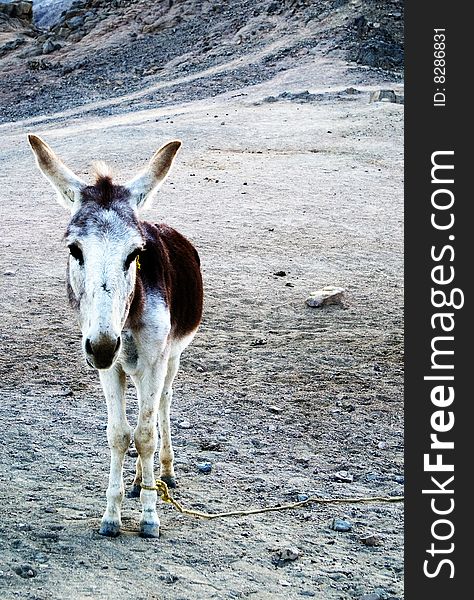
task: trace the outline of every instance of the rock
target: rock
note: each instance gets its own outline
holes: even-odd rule
[[[205,440],[201,441],[199,446],[201,451],[210,451],[221,452],[222,450],[222,445],[219,441],[209,440]]]
[[[21,577],[26,579],[35,577],[37,575],[37,571],[35,569],[28,565],[22,565],[14,568],[14,572]]]
[[[317,308],[329,305],[339,305],[344,307],[344,295],[345,291],[342,287],[327,286],[321,289],[311,292],[310,296],[306,300],[306,305],[312,308],[317,307]]]
[[[286,276],[286,272],[282,270],[280,271],[278,271],[274,273],[274,275],[280,277],[284,277]]]
[[[379,67],[385,69],[391,69],[399,67],[403,64],[404,56],[403,48],[399,45],[390,41],[386,41],[379,39],[372,39],[362,44],[358,50],[355,58],[358,63],[374,67]]]
[[[130,447],[127,451],[127,455],[133,458],[137,458],[138,456],[138,452],[135,447]]]
[[[8,271],[4,271],[3,275],[6,276],[13,276],[15,275],[15,271],[11,270],[6,270]]]
[[[68,38],[69,41],[73,42],[77,42],[81,40],[86,34],[87,33],[83,30],[81,29],[71,34]]]
[[[191,429],[192,427],[192,425],[190,421],[186,419],[185,419],[178,423],[178,427],[182,429]]]
[[[271,412],[274,414],[279,414],[283,412],[283,408],[280,407],[275,405],[270,405],[268,408],[270,412]]]
[[[334,518],[330,528],[334,530],[334,531],[343,532],[347,532],[352,530],[352,524],[349,522],[343,519],[338,518]]]
[[[203,462],[197,464],[197,467],[200,473],[209,474],[212,470],[212,464],[209,462]]]
[[[371,547],[383,545],[383,541],[382,540],[378,535],[372,533],[361,537],[360,539],[361,543],[367,546]]]
[[[171,573],[165,573],[167,574],[160,575],[160,579],[165,583],[168,584],[172,584],[176,583],[179,579],[180,578],[176,575]]]
[[[5,15],[11,18],[15,18],[25,22],[28,24],[32,24],[33,10],[33,1],[13,1],[8,3],[2,2],[0,4],[0,13]]]
[[[342,470],[333,474],[333,480],[337,482],[348,483],[352,483],[354,478],[353,477],[348,471]]]
[[[59,391],[56,395],[56,396],[61,397],[72,397],[74,394],[73,389],[72,391],[69,387],[65,387]]]
[[[404,96],[396,94],[395,91],[391,90],[381,89],[383,90],[378,90],[371,92],[369,101],[370,103],[377,102],[383,102],[383,101],[402,104],[404,103]]]
[[[55,51],[60,49],[61,48],[61,44],[50,39],[49,39],[43,44],[42,49],[42,53],[44,54],[48,54]]]
[[[297,501],[299,502],[303,502],[309,499],[309,497],[308,495],[303,493],[299,493],[298,495],[297,493]]]
[[[7,53],[11,51],[24,44],[26,40],[24,38],[18,37],[6,43],[2,46],[0,48],[0,56],[2,56]]]
[[[84,21],[83,17],[79,16],[74,16],[74,17],[66,21],[66,25],[71,29],[77,29],[83,26],[84,22]]]
[[[267,344],[267,342],[266,338],[257,338],[251,342],[251,346],[262,346]]]
[[[272,558],[272,563],[277,566],[283,566],[289,562],[295,561],[301,556],[301,552],[297,547],[293,546],[288,546],[283,548],[276,551]]]

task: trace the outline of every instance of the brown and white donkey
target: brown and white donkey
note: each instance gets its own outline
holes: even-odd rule
[[[71,217],[64,239],[70,252],[67,270],[67,286],[70,303],[77,312],[82,332],[82,345],[87,364],[98,370],[108,409],[107,437],[111,453],[110,477],[107,492],[107,507],[101,522],[100,533],[107,536],[118,536],[121,525],[121,504],[124,496],[123,461],[132,437],[132,429],[127,421],[125,397],[127,374],[137,388],[139,414],[133,437],[138,454],[135,477],[131,494],[140,496],[142,507],[140,530],[142,537],[159,536],[159,520],[156,509],[157,493],[140,487],[154,485],[154,456],[157,446],[157,419],[160,432],[160,476],[170,487],[175,485],[170,427],[170,408],[173,381],[178,370],[181,353],[193,339],[201,319],[203,296],[199,255],[190,242],[169,226],[141,221],[138,214],[151,200],[168,173],[181,143],[177,141],[170,142],[156,152],[147,166],[125,185],[114,184],[106,167],[100,162],[94,184],[90,186],[71,171],[42,139],[30,134],[29,140],[40,170],[57,191],[60,204],[70,211]]]

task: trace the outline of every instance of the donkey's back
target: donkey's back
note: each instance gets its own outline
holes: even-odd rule
[[[193,333],[200,323],[203,303],[202,280],[199,254],[190,241],[174,229],[163,223],[157,224],[142,221],[145,243],[144,250],[140,255],[135,294],[140,298],[146,298],[157,294],[169,309],[171,330],[170,335],[175,339],[180,339]],[[137,314],[130,314],[134,320],[140,315],[141,302],[136,307]]]

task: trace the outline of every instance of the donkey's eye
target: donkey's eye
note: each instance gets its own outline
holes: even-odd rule
[[[83,254],[80,248],[75,244],[72,244],[68,246],[70,253],[74,259],[78,261],[80,265],[83,265],[84,261]]]
[[[124,264],[125,270],[128,270],[132,263],[138,257],[140,252],[138,248],[128,255],[126,259]]]

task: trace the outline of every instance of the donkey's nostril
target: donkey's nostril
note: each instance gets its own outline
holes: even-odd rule
[[[88,354],[92,355],[94,354],[93,351],[91,343],[89,338],[87,338],[85,342],[85,350]]]
[[[121,338],[119,337],[118,336],[117,341],[115,347],[114,353],[118,352],[119,349],[121,345]]]

